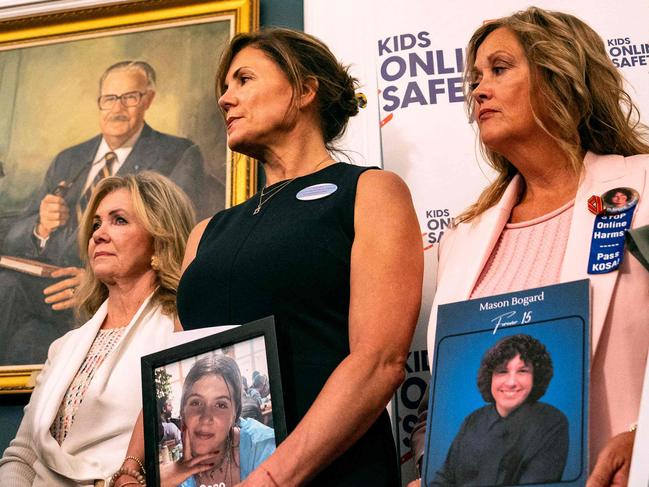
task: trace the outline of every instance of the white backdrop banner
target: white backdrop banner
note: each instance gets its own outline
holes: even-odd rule
[[[480,156],[475,127],[469,123],[465,112],[461,81],[467,43],[474,30],[484,22],[526,8],[529,1],[502,0],[494,1],[433,2],[429,0],[411,0],[399,4],[391,0],[304,0],[305,30],[321,38],[344,63],[351,64],[352,74],[358,78],[368,99],[368,108],[350,124],[350,129],[340,145],[349,150],[357,164],[378,165],[397,173],[406,181],[412,193],[421,228],[426,264],[423,305],[408,364],[408,377],[396,396],[395,430],[401,459],[403,484],[415,477],[414,466],[410,457],[409,436],[416,418],[415,409],[422,397],[429,372],[426,345],[426,328],[435,287],[436,248],[452,218],[474,201],[493,173]],[[639,107],[645,124],[649,117],[649,6],[646,0],[628,0],[622,3],[603,0],[575,0],[571,2],[539,0],[537,5],[543,8],[565,11],[578,16],[595,29],[603,38],[610,56],[627,81],[629,93]]]

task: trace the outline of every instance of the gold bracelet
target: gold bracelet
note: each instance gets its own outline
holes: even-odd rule
[[[122,467],[116,472],[112,476],[110,482],[110,486],[114,487],[115,483],[119,477],[123,475],[127,475],[137,480],[140,485],[146,486],[146,481],[144,476],[139,472]]]
[[[139,458],[135,457],[136,456],[127,455],[122,465],[123,466],[127,459],[128,460],[132,460],[136,462],[140,468],[141,471],[143,475],[146,475],[146,472],[142,462]]]

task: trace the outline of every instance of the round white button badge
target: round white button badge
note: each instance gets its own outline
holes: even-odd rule
[[[336,184],[330,183],[321,183],[323,184],[318,184],[307,187],[299,191],[296,195],[296,199],[303,201],[307,201],[319,199],[324,198],[334,193],[338,188]]]

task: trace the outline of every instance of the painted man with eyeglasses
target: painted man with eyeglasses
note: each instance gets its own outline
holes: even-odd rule
[[[81,265],[76,242],[78,221],[94,185],[104,176],[117,174],[121,175],[146,170],[155,170],[171,178],[189,194],[193,196],[198,215],[203,218],[214,213],[214,179],[207,172],[198,146],[189,140],[156,131],[145,122],[145,114],[155,98],[156,71],[147,63],[142,61],[123,61],[110,66],[101,77],[97,102],[101,134],[87,141],[64,150],[54,159],[47,172],[43,183],[33,196],[27,209],[9,230],[2,249],[2,254],[32,259],[62,267],[52,275],[52,279],[31,276],[11,270],[0,270],[0,353],[0,365],[43,362],[47,348],[43,346],[72,328],[73,320],[70,310],[74,302],[74,291],[80,281]],[[9,347],[10,342],[17,343],[20,347]],[[38,337],[33,350],[29,346]],[[20,356],[14,356],[19,348]]]

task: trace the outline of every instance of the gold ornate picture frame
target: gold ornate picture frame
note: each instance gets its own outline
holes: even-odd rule
[[[225,127],[214,96],[215,75],[222,49],[235,34],[256,29],[259,24],[259,0],[141,0],[63,11],[49,11],[36,16],[0,20],[0,111],[4,114],[0,123],[0,255],[6,255],[5,238],[17,222],[47,176],[47,171],[59,153],[99,134],[96,102],[99,78],[108,66],[124,60],[144,60],[155,68],[157,75],[155,99],[146,114],[146,122],[157,131],[190,140],[199,147],[207,177],[215,181],[214,190],[188,195],[198,204],[211,199],[204,217],[226,207],[242,202],[257,191],[256,161],[227,150]],[[6,320],[0,310],[0,339],[18,334],[28,350],[23,357],[34,356],[39,360],[0,360],[0,394],[29,392],[33,389],[35,376],[42,366],[50,341],[39,343],[41,333],[28,333],[23,320]],[[18,271],[0,268],[0,283],[9,273]],[[33,300],[43,300],[42,294],[33,296]]]

